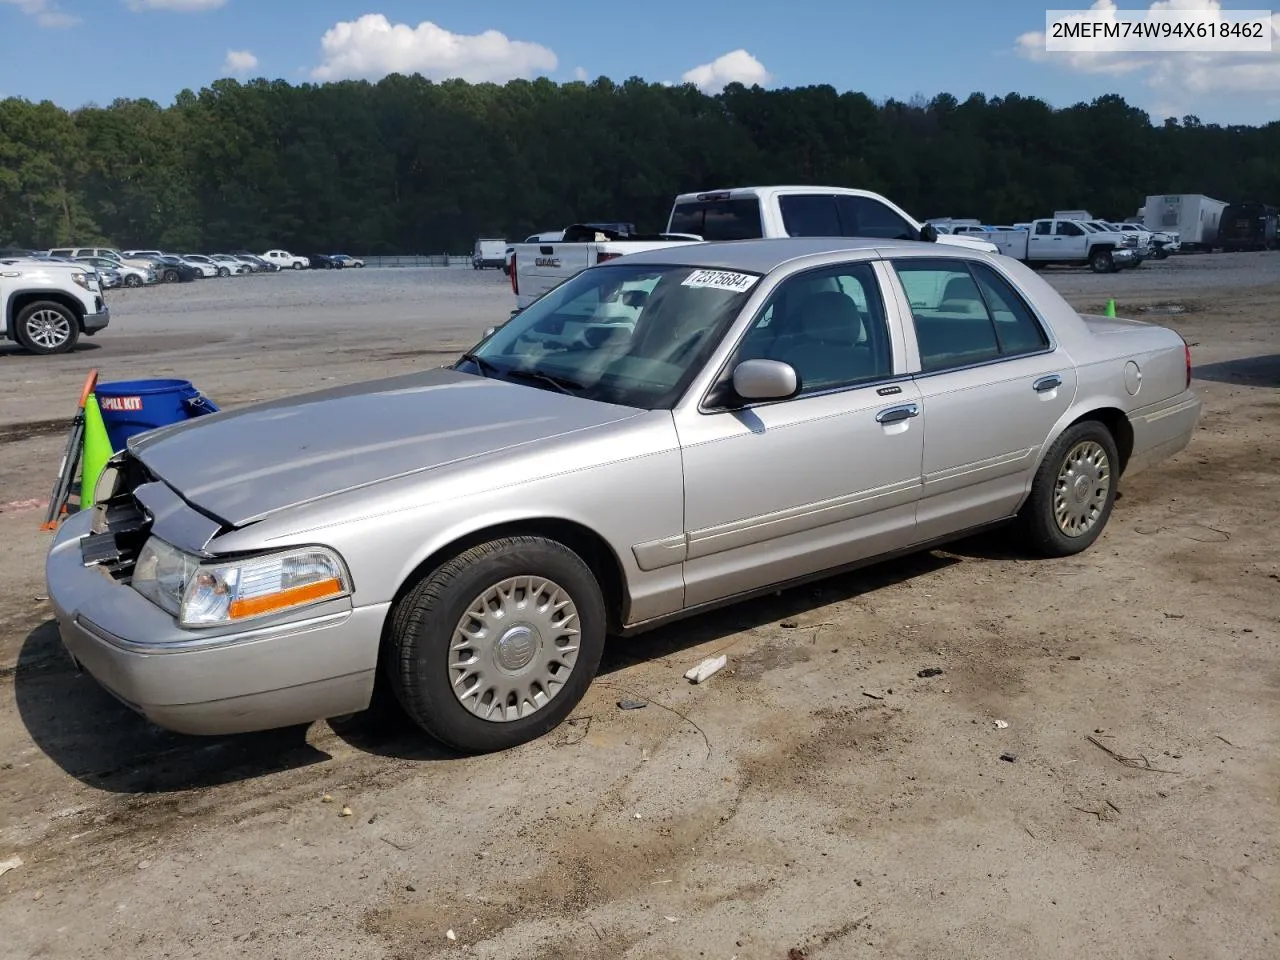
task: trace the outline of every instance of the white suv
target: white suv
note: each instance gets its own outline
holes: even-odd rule
[[[283,269],[291,268],[297,270],[307,269],[311,266],[309,258],[301,256],[296,256],[282,249],[275,249],[261,255],[263,259]]]
[[[32,353],[45,355],[69,352],[82,334],[91,336],[108,325],[111,318],[96,273],[77,263],[31,258],[2,258],[0,264],[0,336],[14,341]]]

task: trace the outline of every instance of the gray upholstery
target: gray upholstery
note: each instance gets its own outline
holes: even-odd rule
[[[853,299],[838,291],[821,291],[808,296],[790,317],[788,335],[778,358],[791,365],[798,371],[803,389],[809,389],[841,384],[869,377],[875,373],[875,363],[870,348],[865,344],[866,333],[861,313]]]

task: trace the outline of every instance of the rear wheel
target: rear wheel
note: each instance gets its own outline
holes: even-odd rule
[[[77,342],[80,332],[78,320],[73,311],[59,303],[51,301],[37,301],[24,308],[18,315],[15,330],[18,341],[28,351],[42,355],[51,355],[70,351]]]
[[[1113,272],[1115,269],[1114,260],[1109,250],[1096,250],[1090,256],[1089,262],[1092,271],[1099,274]]]
[[[398,701],[413,720],[433,737],[462,752],[482,752],[506,749],[542,736],[564,720],[585,694],[601,659],[606,627],[605,606],[599,585],[582,558],[560,543],[540,537],[518,536],[483,543],[444,563],[417,583],[398,603],[393,613],[387,664],[388,679]]]
[[[1112,511],[1117,488],[1119,461],[1116,445],[1109,430],[1099,421],[1086,420],[1069,427],[1050,448],[1037,471],[1030,494],[1017,519],[1027,546],[1042,555],[1052,557],[1068,556],[1084,551],[1098,538]]]
[[[229,268],[224,267],[220,267],[217,271],[217,275],[221,278],[225,278],[230,277],[231,273]]]

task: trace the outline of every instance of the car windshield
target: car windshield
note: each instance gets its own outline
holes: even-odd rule
[[[457,369],[604,402],[646,409],[669,409],[683,393],[761,278],[758,273],[684,266],[617,263],[584,270],[534,302],[480,344],[456,365]]]

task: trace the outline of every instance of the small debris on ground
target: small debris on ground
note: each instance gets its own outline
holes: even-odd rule
[[[1080,661],[1081,657],[1078,655],[1070,655],[1066,658],[1070,661]]]
[[[416,887],[412,884],[406,884],[405,889],[408,892],[416,892]]]
[[[643,708],[648,705],[645,701],[630,699],[622,699],[617,702],[617,706],[622,710],[634,710]]]
[[[922,669],[917,673],[917,677],[922,678],[927,678],[939,676],[943,674],[944,670],[938,667],[930,667]]]
[[[862,691],[863,696],[876,700],[883,700],[884,697],[868,691]]]
[[[798,622],[793,620],[785,620],[780,623],[781,628],[786,629],[794,629],[799,626]]]
[[[710,678],[727,664],[727,655],[707,659],[684,674],[685,678],[695,684],[699,684]]]
[[[148,869],[151,865],[151,860],[141,860],[137,865],[137,869],[142,870]]]
[[[666,916],[663,918],[672,923],[678,922],[678,918],[673,916]]]
[[[1001,754],[999,759],[1006,762],[1013,763],[1017,761],[1017,757],[1016,753],[1006,751]]]
[[[334,801],[331,795],[326,793],[322,796],[321,801],[323,803],[330,803]]]
[[[340,812],[340,817],[349,817],[353,815],[352,809],[348,806],[344,806]]]
[[[20,856],[15,855],[7,859],[0,862],[0,876],[10,871],[23,866],[24,862]]]
[[[446,938],[451,941],[457,941],[457,935],[453,929],[449,929],[446,933]]]
[[[1004,729],[1008,728],[1009,724],[1008,722],[1000,719],[995,719],[993,722],[995,727],[998,729]]]

